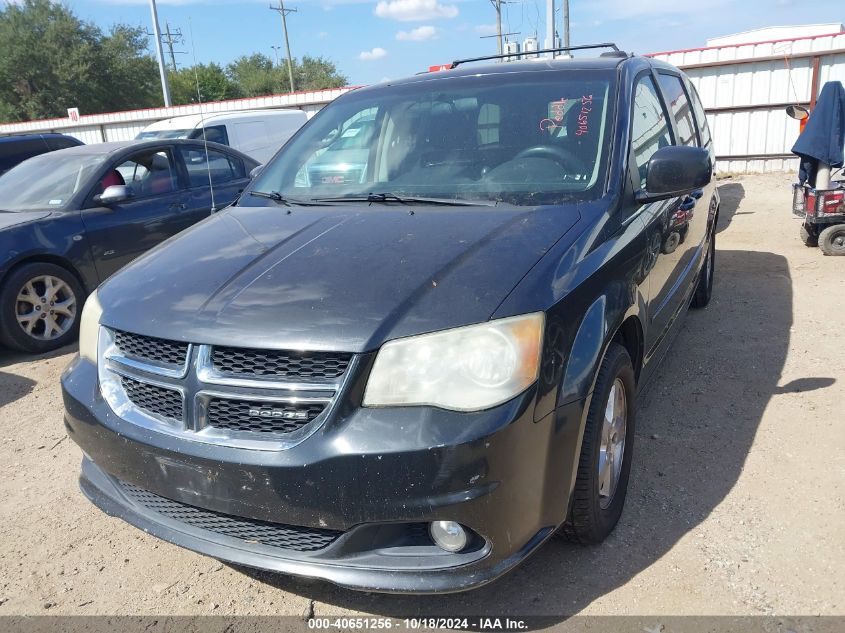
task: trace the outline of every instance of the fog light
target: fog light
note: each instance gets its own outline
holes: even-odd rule
[[[435,521],[430,524],[429,531],[432,538],[437,545],[448,552],[458,552],[466,546],[467,542],[467,533],[461,525],[452,521]]]

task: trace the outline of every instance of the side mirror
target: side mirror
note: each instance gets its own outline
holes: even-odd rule
[[[124,185],[111,185],[105,189],[103,193],[97,196],[95,196],[94,201],[105,206],[108,206],[122,202],[132,198],[134,194],[130,186]]]
[[[808,108],[798,105],[788,105],[785,109],[788,116],[799,121],[807,119],[810,115],[810,112]]]
[[[712,166],[709,151],[700,148],[685,146],[667,146],[655,151],[648,164],[645,189],[636,193],[637,202],[651,202],[687,194],[708,184],[712,178]]]
[[[265,165],[261,164],[253,168],[249,173],[250,180],[251,179],[253,179],[260,174],[264,166]]]

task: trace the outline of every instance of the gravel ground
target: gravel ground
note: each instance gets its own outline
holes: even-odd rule
[[[511,575],[471,593],[437,597],[388,596],[357,593],[325,584],[241,570],[162,542],[98,511],[76,489],[81,451],[64,434],[58,377],[74,351],[70,348],[48,357],[28,358],[0,351],[0,615],[89,614],[284,614],[301,616],[358,613],[381,615],[534,614],[550,616],[552,622],[572,614],[656,615],[844,615],[845,436],[842,402],[845,395],[842,344],[845,321],[845,259],[827,257],[799,243],[797,222],[791,219],[788,175],[763,175],[722,180],[715,298],[707,310],[692,312],[650,389],[642,397],[628,504],[617,529],[604,545],[586,548],[552,541]]]

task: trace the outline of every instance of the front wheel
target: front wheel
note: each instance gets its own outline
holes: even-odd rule
[[[802,223],[799,232],[799,236],[801,240],[804,245],[810,247],[814,247],[818,246],[818,234],[814,229],[810,229],[807,225]]]
[[[80,312],[84,298],[83,289],[73,274],[61,267],[50,263],[40,262],[24,265],[10,273],[0,291],[0,338],[8,347],[21,351],[33,353],[44,353],[71,343],[78,334]]]
[[[615,527],[621,515],[626,495],[632,458],[636,405],[636,390],[633,366],[629,354],[621,344],[612,341],[600,368],[587,417],[570,513],[560,532],[565,538],[583,543],[598,543],[605,539]]]
[[[839,224],[827,227],[819,234],[818,243],[820,248],[825,255],[834,256],[841,256],[845,255],[845,224]]]

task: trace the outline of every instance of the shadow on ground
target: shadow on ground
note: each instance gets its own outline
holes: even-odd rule
[[[792,285],[785,257],[771,253],[740,251],[718,251],[718,268],[714,300],[707,309],[691,312],[649,389],[641,399],[634,463],[625,512],[617,529],[602,546],[582,547],[555,540],[549,541],[533,557],[501,580],[469,593],[435,596],[414,596],[361,594],[320,582],[308,582],[274,574],[242,570],[266,584],[341,608],[393,617],[477,615],[494,616],[544,616],[547,624],[562,620],[627,582],[664,556],[682,537],[694,530],[721,503],[737,481],[770,397],[780,392],[824,388],[834,383],[833,378],[809,376],[780,387],[778,381],[787,355],[792,317]],[[733,182],[723,200],[723,221],[728,222],[744,189]]]
[[[717,228],[717,232],[722,232],[729,226],[735,214],[750,213],[754,212],[738,212],[739,205],[745,196],[745,190],[743,185],[738,182],[728,182],[717,187],[720,196],[719,217],[719,222]]]

